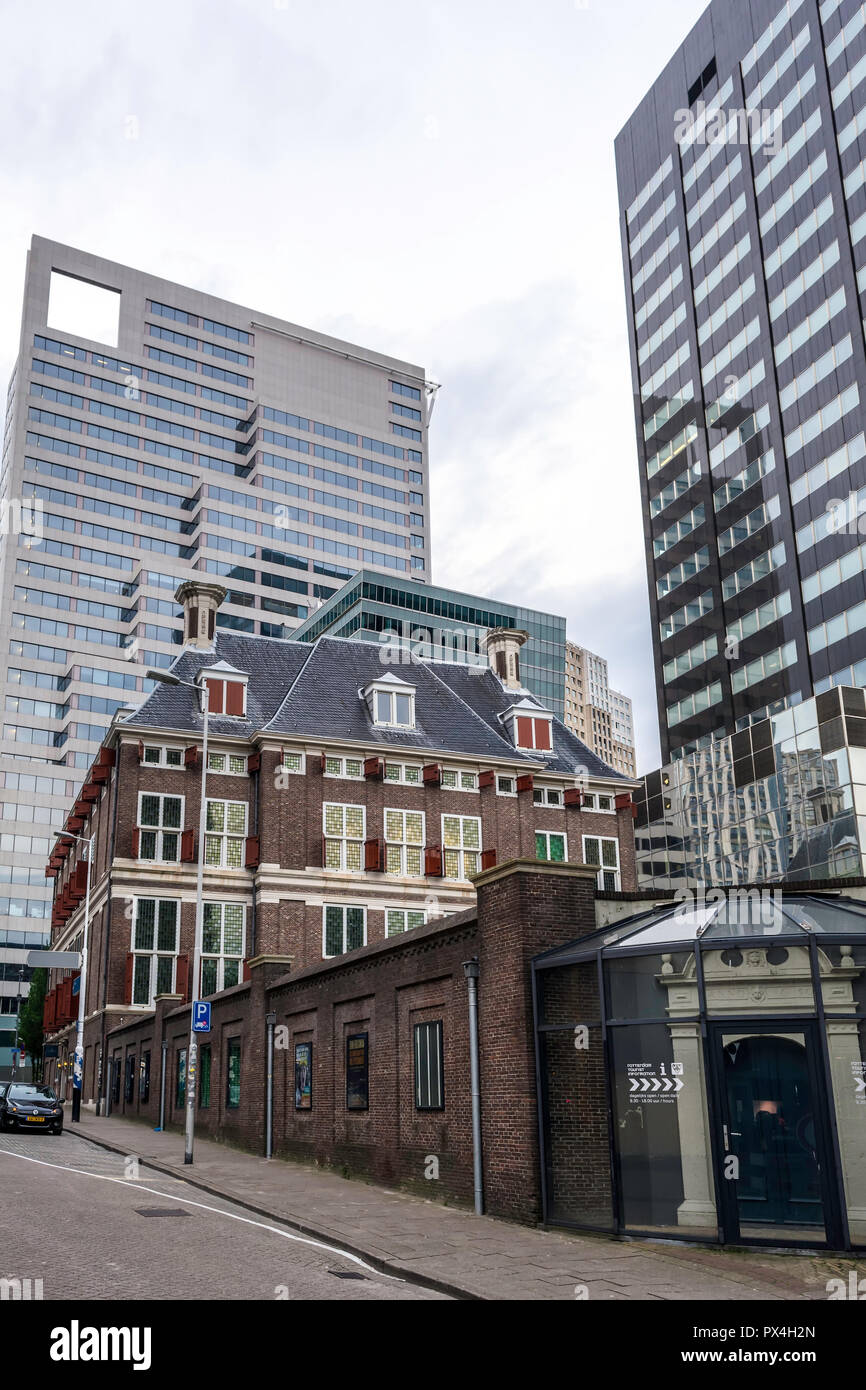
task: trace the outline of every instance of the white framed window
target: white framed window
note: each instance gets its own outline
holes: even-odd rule
[[[241,967],[244,951],[245,925],[245,909],[244,904],[212,902],[204,902],[201,973],[201,997],[206,998],[240,982]]]
[[[425,924],[427,919],[426,911],[410,909],[387,909],[385,914],[386,920],[386,937],[392,937]]]
[[[353,780],[363,780],[364,775],[363,768],[363,759],[359,758],[325,755],[324,777],[341,778]]]
[[[583,809],[609,814],[615,814],[615,798],[611,793],[584,793],[582,805]]]
[[[516,777],[508,775],[497,775],[496,780],[496,789],[497,795],[504,796],[517,797]]]
[[[323,938],[322,953],[324,958],[331,958],[365,945],[367,940],[367,908],[362,906],[334,905],[324,905],[323,910]]]
[[[419,877],[424,875],[425,818],[424,812],[392,809],[386,809],[384,815],[386,848],[385,857],[385,869],[388,874]]]
[[[566,862],[568,858],[567,845],[567,837],[564,833],[544,831],[536,831],[535,835],[536,845],[536,856],[539,861]]]
[[[375,725],[407,728],[415,728],[415,695],[414,690],[399,691],[383,689],[376,689],[373,693],[373,701],[374,721]]]
[[[366,810],[364,806],[335,803],[324,803],[323,808],[324,863],[326,869],[354,872],[361,872],[363,868],[363,848],[366,824]]]
[[[384,781],[409,785],[422,785],[422,766],[418,764],[405,764],[395,763],[388,760],[385,765]]]
[[[533,802],[537,805],[556,807],[562,807],[564,804],[563,793],[562,789],[549,787],[536,787],[533,791]]]
[[[155,766],[184,767],[184,749],[178,748],[145,744],[143,750],[142,760],[144,764]]]
[[[205,864],[211,867],[244,868],[246,843],[248,806],[246,802],[208,799],[206,809]]]
[[[157,862],[180,862],[181,834],[184,827],[184,798],[162,794],[143,792],[139,794],[137,823],[139,834],[138,859]]]
[[[604,891],[620,891],[621,882],[618,839],[593,836],[583,836],[583,857],[586,864],[598,867],[598,888]]]
[[[478,773],[451,768],[441,768],[441,785],[443,789],[473,792],[478,791]]]
[[[278,775],[304,774],[305,770],[305,754],[298,752],[291,752],[283,749],[281,764],[278,769]]]
[[[174,992],[179,926],[179,900],[173,899],[138,898],[135,902],[131,946],[134,957],[132,980],[132,1003],[151,1006],[157,994]]]
[[[443,877],[454,880],[466,880],[479,872],[481,852],[481,817],[453,815],[442,815]]]
[[[241,754],[232,754],[208,751],[208,772],[221,773],[232,775],[242,775],[246,776],[248,772],[247,757]]]

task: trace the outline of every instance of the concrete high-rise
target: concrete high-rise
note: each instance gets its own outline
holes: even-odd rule
[[[51,825],[58,825],[117,707],[140,702],[149,689],[146,668],[171,664],[181,639],[181,610],[173,595],[182,579],[211,575],[229,591],[216,623],[241,632],[286,638],[311,611],[365,564],[403,578],[429,578],[427,419],[431,387],[421,367],[40,238],[33,239],[28,261],[19,354],[9,388],[0,481],[0,698],[3,704],[0,824],[0,946],[36,944],[50,909],[43,871]],[[11,1015],[18,983],[16,958],[13,978],[0,981],[1,1008]]]
[[[565,722],[595,753],[612,767],[630,777],[636,776],[636,767],[632,700],[609,686],[607,660],[569,641],[566,648]]]
[[[866,681],[866,520],[866,436],[863,425],[866,372],[862,294],[866,289],[866,6],[851,0],[713,0],[618,136],[616,157],[662,750],[668,766],[647,779],[639,854],[648,878],[724,882],[787,876],[818,878],[866,870],[863,692]]]

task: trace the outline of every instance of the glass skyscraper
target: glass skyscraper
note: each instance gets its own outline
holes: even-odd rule
[[[860,766],[860,691],[842,691],[843,704],[825,713],[821,701],[833,688],[866,686],[866,435],[862,424],[866,379],[862,293],[866,288],[866,6],[849,0],[713,0],[618,137],[616,149],[636,419],[662,748],[667,767],[647,780],[643,857],[646,877],[725,881],[862,872],[866,773]],[[845,817],[837,835],[818,832]]]
[[[520,655],[521,678],[526,686],[562,720],[565,714],[566,650],[566,618],[417,581],[396,579],[386,574],[362,570],[306,620],[293,635],[297,640],[313,641],[326,632],[330,636],[408,645],[417,656],[487,666],[486,638],[487,631],[499,628],[517,628],[529,633]]]
[[[171,664],[182,640],[181,610],[173,595],[183,579],[211,575],[229,591],[216,623],[245,633],[284,638],[364,564],[407,578],[429,577],[427,415],[430,390],[423,368],[36,236],[29,252],[18,358],[9,386],[0,478],[0,960],[0,1070],[8,1063],[21,966],[28,948],[42,941],[51,907],[44,871],[53,826],[59,826],[116,709],[144,698],[147,668]]]

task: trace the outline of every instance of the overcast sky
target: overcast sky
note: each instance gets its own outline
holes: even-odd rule
[[[26,248],[33,232],[419,363],[442,385],[431,427],[433,581],[566,615],[571,638],[608,658],[612,684],[635,699],[640,771],[658,766],[658,745],[613,153],[615,135],[705,7],[704,0],[441,0],[255,0],[41,1],[39,6],[1,0],[5,61],[0,107],[5,153],[0,169],[0,372],[6,381],[17,347]]]

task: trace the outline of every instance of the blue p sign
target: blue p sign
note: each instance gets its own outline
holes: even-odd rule
[[[201,1001],[195,1001],[193,1005],[193,1031],[204,1033],[211,1031],[211,1006],[209,1002]]]

